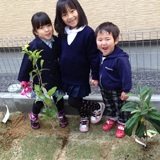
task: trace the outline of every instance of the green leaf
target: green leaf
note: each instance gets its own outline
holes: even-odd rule
[[[141,100],[141,102],[145,107],[146,109],[146,107],[149,108],[148,104],[143,100]]]
[[[155,120],[155,119],[149,117],[145,117],[145,119],[149,121],[154,127],[158,132],[159,134],[160,132],[160,121],[159,120]]]
[[[135,101],[130,101],[132,102],[128,102],[123,105],[121,109],[123,111],[125,111],[126,108],[137,105],[138,104],[139,106],[139,103]]]
[[[135,113],[140,112],[140,110],[136,110],[134,109],[131,113],[131,114]]]
[[[51,106],[52,102],[53,101],[49,98],[45,97],[44,100],[47,105],[47,106]]]
[[[40,89],[39,85],[34,84],[36,85],[34,85],[35,90],[40,90]]]
[[[35,77],[36,76],[39,74],[34,74],[32,77],[33,80]]]
[[[44,50],[41,50],[37,52],[36,55],[36,56],[40,56],[38,55]]]
[[[133,129],[135,125],[134,123],[131,127],[127,128],[125,124],[125,126],[124,131],[126,135],[131,136],[133,131]]]
[[[124,95],[127,96],[138,97],[139,99],[138,95],[132,94],[128,94]]]
[[[124,110],[122,111],[130,112],[136,109],[132,108],[127,108]]]
[[[42,71],[41,72],[45,70],[51,70],[46,68],[45,69],[41,69],[38,71]]]
[[[33,57],[30,55],[28,58],[32,61]]]
[[[149,106],[150,105],[150,101],[153,93],[153,88],[151,88],[149,94],[149,95],[146,100],[147,105]]]
[[[28,49],[26,47],[22,47],[22,51],[23,50],[26,52],[28,52]]]
[[[57,102],[62,99],[63,95],[59,95],[57,99]]]
[[[56,91],[57,87],[54,87],[50,89],[47,93],[47,95],[52,96],[55,91]]]
[[[147,115],[156,120],[160,121],[160,113],[153,111],[155,112],[151,111],[150,112],[149,110]],[[160,123],[159,122],[159,124],[160,124]]]
[[[137,87],[138,92],[140,95],[141,89],[140,82],[138,82]]]
[[[40,99],[36,99],[35,102],[35,103],[39,101],[40,101]]]
[[[146,115],[148,113],[148,109],[143,109],[145,110],[141,111],[141,115]]]
[[[36,53],[38,50],[37,49],[35,50],[32,52],[31,51],[32,55],[36,55]]]
[[[144,135],[145,129],[144,122],[141,123],[140,121],[137,126],[137,128],[135,134],[136,135],[140,138],[142,137],[146,137]]]
[[[37,73],[37,71],[39,70],[36,69],[32,70],[32,72]]]
[[[46,114],[47,117],[52,117],[51,110],[48,106],[46,109],[45,115]]]
[[[144,100],[149,92],[148,86],[144,86],[140,93],[141,99]]]
[[[48,117],[42,117],[41,120],[48,119]]]
[[[41,110],[43,111],[42,112],[46,113],[44,112],[46,112],[46,108],[45,108]]]
[[[51,111],[52,115],[56,115],[57,113],[53,108]]]
[[[29,72],[29,76],[31,76],[32,72],[33,71]]]
[[[141,112],[138,112],[136,113],[132,116],[133,118],[141,116]]]
[[[135,108],[138,110],[141,110],[141,107],[139,103],[136,105],[135,104]]]
[[[155,107],[151,107],[150,109],[149,107],[149,111],[156,112],[158,113],[158,111]]]
[[[57,114],[58,110],[56,106],[57,105],[52,104],[53,105],[51,105]]]
[[[27,54],[30,54],[28,55],[32,56],[33,59],[32,53],[33,52],[29,50]]]
[[[36,94],[36,96],[40,99],[41,99],[40,96],[42,95],[41,91],[37,90],[34,90]]]
[[[41,69],[43,66],[44,60],[42,59],[40,63],[41,65]]]
[[[43,100],[45,101],[45,100],[46,96],[45,98],[44,94],[40,94],[38,97]]]
[[[56,120],[57,118],[52,117],[52,120]]]
[[[35,66],[35,62],[33,61],[32,60],[32,65]]]
[[[138,122],[140,121],[143,116],[141,115],[137,116],[133,117],[135,116],[133,116],[126,122],[125,127],[129,128],[133,125],[134,125]]]

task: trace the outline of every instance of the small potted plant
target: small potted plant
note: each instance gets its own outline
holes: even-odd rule
[[[137,136],[140,138],[142,138],[143,137],[146,141],[146,147],[147,145],[147,128],[146,121],[149,121],[157,131],[159,134],[160,132],[160,114],[156,108],[155,107],[151,107],[151,99],[153,92],[153,88],[150,88],[149,90],[148,86],[144,86],[141,90],[141,88],[139,81],[137,87],[138,91],[138,95],[134,94],[128,94],[125,96],[130,96],[138,98],[136,99],[138,100],[128,102],[120,109],[123,111],[127,111],[134,115],[126,122],[124,131],[126,135],[130,136],[134,133],[133,132],[134,127],[136,127],[135,134]]]

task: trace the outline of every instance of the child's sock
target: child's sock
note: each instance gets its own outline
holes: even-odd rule
[[[58,113],[58,119],[60,127],[64,128],[65,127],[66,127],[68,123],[67,120],[66,116],[65,115],[64,110],[60,111]]]
[[[35,113],[31,112],[30,117],[31,120],[35,122],[36,121],[38,120],[38,114],[33,114]]]
[[[63,116],[65,115],[64,110],[64,108],[62,111],[58,111],[58,117]]]

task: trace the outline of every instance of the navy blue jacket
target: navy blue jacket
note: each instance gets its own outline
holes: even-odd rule
[[[42,71],[42,82],[48,84],[44,87],[48,90],[55,86],[59,87],[59,86],[61,82],[60,71],[58,59],[59,59],[60,47],[59,43],[58,42],[58,38],[54,36],[55,43],[54,41],[53,44],[52,49],[47,45],[38,37],[33,40],[29,45],[29,50],[33,51],[37,49],[38,51],[43,50],[40,54],[42,56],[38,61],[38,67],[40,70],[40,60],[43,59],[44,61],[43,68],[46,68],[50,70],[46,70]],[[29,58],[27,57],[30,57],[26,54],[24,54],[18,77],[18,79],[21,83],[21,81],[27,81],[27,83],[30,79],[29,73],[33,70],[32,60],[31,62]],[[33,79],[33,85],[35,84],[39,84],[37,76]]]
[[[130,63],[128,54],[124,52],[117,46],[115,46],[115,48],[113,52],[109,55],[105,57],[104,58],[103,56],[104,60],[102,60],[100,67],[99,82],[99,86],[107,90],[114,90],[123,89],[123,93],[124,92],[128,93],[130,90],[132,86],[132,76]],[[102,54],[101,57],[102,59]]]
[[[94,80],[98,80],[99,76],[99,51],[97,48],[96,42],[94,36],[94,31],[88,26],[86,26],[82,31],[78,32],[75,38],[72,43],[68,46],[67,39],[67,34],[64,38],[59,35],[60,42],[61,40],[62,50],[60,58],[60,67],[62,79],[62,83],[63,82],[74,85],[88,85],[89,83],[89,78],[90,68],[91,70],[91,76],[92,74]]]

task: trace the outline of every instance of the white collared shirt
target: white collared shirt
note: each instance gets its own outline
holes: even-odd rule
[[[77,28],[70,30],[68,25],[67,27],[66,25],[65,30],[66,34],[67,32],[67,41],[69,46],[71,43],[72,43],[76,36],[78,32],[82,31],[85,27],[86,26],[81,27],[77,29]]]

